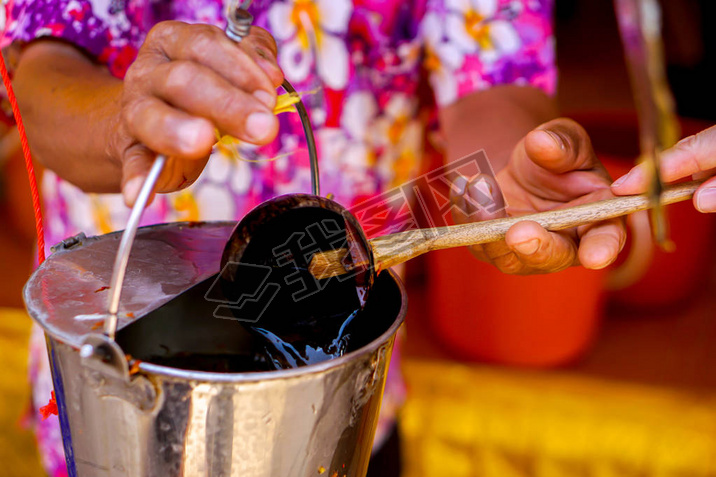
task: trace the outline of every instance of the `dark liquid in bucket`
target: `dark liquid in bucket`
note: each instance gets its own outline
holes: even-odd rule
[[[167,318],[158,318],[157,331],[151,335],[162,346],[149,353],[138,354],[123,346],[128,353],[139,359],[176,368],[223,372],[262,371],[291,368],[319,362],[341,356],[364,341],[356,337],[370,330],[371,324],[364,310],[370,279],[366,270],[318,281],[307,270],[314,252],[338,248],[355,247],[340,214],[322,208],[306,208],[291,210],[257,227],[242,254],[240,263],[227,263],[220,274],[178,297],[160,309],[127,327],[127,334],[133,326],[149,326],[153,316],[174,316],[172,325],[164,322]],[[164,326],[169,326],[197,340],[194,344],[184,338],[175,343],[159,331]]]
[[[310,339],[291,344],[290,337],[282,338],[284,342],[295,347],[303,345],[308,348],[306,361],[295,361],[291,352],[278,350],[263,336],[235,319],[221,319],[214,316],[217,304],[204,299],[217,277],[211,277],[163,306],[119,331],[117,335],[117,341],[125,352],[140,360],[181,369],[229,373],[267,371],[288,368],[323,361],[359,349],[377,338],[391,326],[399,312],[401,304],[397,285],[385,271],[377,279],[366,306],[353,316],[347,314],[338,320],[344,327],[343,349],[330,352],[310,344],[334,340],[340,330],[332,329],[316,334],[317,330],[311,330]]]

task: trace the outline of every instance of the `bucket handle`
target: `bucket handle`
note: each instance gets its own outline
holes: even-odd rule
[[[110,293],[108,299],[108,315],[105,320],[104,327],[104,333],[110,340],[114,341],[117,327],[119,306],[123,283],[132,247],[140,221],[146,206],[167,160],[165,155],[159,154],[155,159],[149,173],[144,182],[131,212],[120,242],[114,264],[113,272],[110,283]]]
[[[130,380],[129,368],[124,352],[115,341],[118,319],[119,306],[123,283],[132,247],[141,218],[151,195],[167,160],[165,155],[159,154],[155,159],[136,200],[129,217],[126,227],[123,232],[116,256],[110,283],[110,294],[108,298],[108,311],[104,323],[104,329],[102,334],[94,333],[87,335],[80,349],[80,355],[84,364],[90,368],[109,374],[126,382]]]

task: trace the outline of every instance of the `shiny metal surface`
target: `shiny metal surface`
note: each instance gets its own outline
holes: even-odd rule
[[[53,337],[78,348],[84,336],[102,328],[104,321],[112,269],[121,236],[118,232],[100,237],[81,238],[68,242],[71,248],[56,250],[32,275],[24,289],[25,304],[33,318]],[[118,330],[150,312],[196,284],[213,275],[219,268],[221,251],[235,224],[231,222],[211,223],[178,223],[139,228],[130,257],[118,318]]]
[[[227,17],[226,33],[229,38],[238,43],[242,41],[244,37],[249,35],[251,26],[253,22],[253,16],[247,11],[253,0],[232,0],[227,7],[226,19]]]
[[[54,253],[32,276],[24,292],[29,313],[47,331],[50,357],[70,476],[91,477],[187,477],[191,476],[304,477],[334,474],[361,477],[366,473],[393,341],[407,309],[403,286],[389,273],[380,274],[374,287],[370,323],[375,326],[373,337],[358,349],[339,358],[299,368],[258,373],[222,373],[186,370],[141,362],[128,379],[84,364],[78,346],[92,330],[91,324],[103,322],[84,318],[107,302],[94,290],[108,281],[119,238],[118,234],[86,239],[69,249]],[[191,332],[180,320],[191,320],[190,311],[175,317],[175,308],[167,307],[168,313],[157,315],[161,305],[218,272],[221,250],[233,224],[225,223],[162,225],[138,229],[122,297],[122,313],[135,313],[137,331],[131,331],[129,318],[121,319],[116,343],[138,355],[150,352],[158,335],[168,343],[196,346],[198,351],[218,347],[210,332],[201,337],[196,329],[223,330],[235,322],[212,319]]]
[[[295,106],[300,118],[306,141],[306,146],[308,151],[310,162],[311,180],[312,188],[311,193],[316,196],[320,196],[320,179],[316,144],[311,123],[310,117],[302,100],[299,100]],[[284,80],[281,87],[288,93],[298,93],[288,80]]]
[[[124,279],[132,247],[141,218],[155,187],[157,181],[167,161],[166,156],[159,154],[155,159],[149,172],[143,183],[135,203],[132,209],[125,230],[122,232],[122,236],[113,267],[113,273],[111,277],[107,310],[109,315],[104,324],[104,333],[110,340],[114,340],[118,322],[118,313]]]

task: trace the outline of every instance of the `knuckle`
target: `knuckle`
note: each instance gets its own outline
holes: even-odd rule
[[[190,50],[196,55],[204,56],[216,48],[217,42],[225,37],[224,33],[219,28],[212,25],[202,24],[193,25],[193,33],[191,37]]]
[[[240,98],[237,98],[235,94],[223,94],[216,105],[217,116],[224,119],[226,121],[235,122],[237,118],[244,116],[244,105]]]
[[[198,73],[197,69],[194,64],[188,61],[173,61],[168,67],[165,75],[162,80],[164,84],[163,88],[168,96],[177,96],[182,94],[195,83]]]
[[[690,167],[692,170],[699,171],[705,170],[706,167],[702,160],[702,151],[708,151],[710,142],[711,142],[704,132],[700,132],[700,133],[686,137],[678,142],[674,147],[674,149],[684,155],[691,162]]]
[[[149,31],[146,38],[145,43],[151,45],[163,42],[167,38],[172,37],[175,33],[181,22],[173,21],[164,21],[158,23],[153,27]]]
[[[679,149],[685,152],[690,152],[698,148],[700,142],[699,138],[700,134],[695,134],[697,135],[692,135],[682,139],[674,146],[677,149]]]

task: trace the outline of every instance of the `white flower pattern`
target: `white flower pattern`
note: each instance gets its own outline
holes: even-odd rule
[[[336,90],[344,89],[348,81],[349,69],[349,57],[343,37],[346,33],[352,8],[351,0],[289,0],[284,2],[277,2],[272,5],[268,13],[268,19],[271,30],[281,45],[280,64],[289,80],[299,83],[305,81],[315,66],[318,75],[327,87]]]
[[[464,53],[472,53],[477,52],[483,62],[490,63],[495,61],[503,55],[514,54],[520,47],[520,38],[515,28],[509,21],[496,18],[498,11],[498,0],[445,0],[450,11],[446,21],[446,32],[448,39]]]
[[[444,31],[442,19],[437,13],[428,13],[423,21],[421,29],[425,45],[426,57],[424,62],[426,70],[430,73],[430,82],[438,104],[443,105],[451,104],[458,98],[458,86],[454,72],[461,68],[464,62],[464,56],[456,46],[444,40]]]

